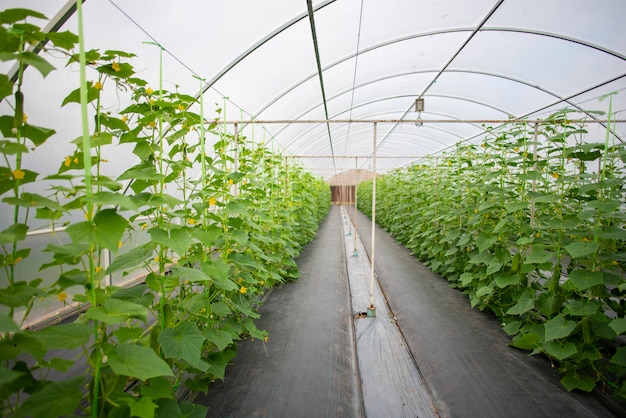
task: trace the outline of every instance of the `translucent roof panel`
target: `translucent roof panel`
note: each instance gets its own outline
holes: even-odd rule
[[[161,72],[164,89],[204,97],[207,119],[215,117],[215,108],[224,107],[229,121],[258,120],[253,126],[243,124],[244,134],[267,142],[288,155],[299,156],[302,163],[317,173],[330,178],[338,168],[353,168],[356,160],[365,168],[372,162],[347,157],[369,156],[372,151],[374,124],[354,121],[375,120],[381,160],[377,165],[382,171],[407,164],[410,159],[440,153],[460,141],[474,141],[485,129],[476,119],[541,118],[566,107],[576,109],[583,118],[586,110],[608,110],[608,102],[598,99],[612,91],[614,117],[626,119],[626,8],[623,0],[596,2],[564,0],[385,0],[312,0],[310,14],[307,1],[273,0],[258,2],[235,0],[216,2],[189,0],[175,6],[167,0],[84,0],[85,40],[87,48],[123,50],[137,55],[129,61],[139,76],[156,89]],[[27,72],[26,96],[44,95],[45,101],[29,101],[29,118],[58,132],[46,146],[46,158],[29,154],[52,172],[72,145],[68,142],[81,134],[77,107],[59,107],[64,97],[78,85],[77,66],[65,67],[65,58],[54,56],[47,57],[57,69],[44,80],[36,71]],[[50,20],[33,22],[53,30],[78,32],[73,0],[3,0],[3,8],[29,8],[43,12]],[[106,85],[108,109],[113,113],[127,106],[129,95]],[[110,170],[117,173],[129,164],[122,146]],[[614,128],[619,140],[626,140],[624,122]],[[425,110],[417,113],[413,106],[417,98],[425,99]],[[2,72],[11,73],[10,63],[0,62]],[[8,103],[1,102],[0,110],[7,110]],[[420,127],[413,122],[417,119],[425,121]]]

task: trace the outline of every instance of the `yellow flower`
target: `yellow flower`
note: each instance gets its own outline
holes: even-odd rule
[[[95,273],[98,273],[104,269],[100,266],[96,266],[95,269]]]
[[[64,292],[60,292],[57,296],[57,299],[62,302],[66,302],[65,301],[67,298],[67,293],[63,291]]]
[[[123,242],[121,241],[122,240],[118,241],[118,248],[121,248],[123,246]]]
[[[615,266],[617,266],[619,264],[617,260],[613,260],[611,264]]]
[[[262,286],[265,284],[264,280],[261,280],[260,283]]]
[[[233,184],[233,180],[231,179],[229,179],[228,182],[229,185],[232,185]]]
[[[559,177],[559,174],[555,172],[551,174],[552,177],[556,179],[560,178]]]
[[[248,289],[245,286],[241,286],[239,290],[240,293],[243,294],[247,293]]]
[[[265,342],[267,342],[269,338],[270,337],[266,335],[263,339],[264,339]]]
[[[122,120],[125,124],[129,119],[128,116],[124,115],[123,117],[122,115]]]
[[[25,124],[27,122],[28,118],[29,117],[25,114],[27,113],[23,113],[23,123]]]
[[[71,163],[71,158],[72,157],[68,156],[66,157],[65,157],[64,161],[64,165],[67,167],[69,167]]]
[[[216,198],[212,197],[209,200],[209,205],[212,206],[216,204]]]
[[[12,172],[14,178],[18,180],[24,179],[25,175],[25,174],[22,170],[18,169],[17,169]]]
[[[187,108],[182,104],[179,104],[177,108],[179,109],[177,110],[183,111]]]
[[[191,218],[193,219],[189,219],[188,222],[191,226],[192,225],[196,223],[195,219]]]
[[[121,69],[120,64],[117,62],[113,62],[111,66],[114,71],[119,72]]]
[[[150,95],[155,91],[152,88],[148,87],[149,88],[145,88],[147,89],[145,90],[148,95]]]
[[[149,125],[151,128],[155,128],[156,127],[156,123],[157,122],[153,121],[149,123]]]
[[[103,89],[103,85],[100,81],[96,81],[93,85],[94,88],[98,90],[102,90]]]
[[[78,157],[75,157],[73,161],[75,164],[78,164],[79,161]]]
[[[159,256],[157,256],[154,258],[154,262],[158,263],[160,260]]]
[[[147,223],[143,222],[145,223],[143,223],[140,225],[143,231],[147,226]]]

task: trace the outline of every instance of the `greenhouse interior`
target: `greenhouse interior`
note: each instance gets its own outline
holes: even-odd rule
[[[626,413],[626,4],[623,0],[386,0],[165,1],[161,0],[3,0],[0,10],[0,153],[0,417],[624,417]]]

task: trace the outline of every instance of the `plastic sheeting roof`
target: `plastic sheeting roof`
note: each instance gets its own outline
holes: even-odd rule
[[[445,120],[545,118],[552,112],[567,107],[584,110],[608,110],[608,101],[600,102],[599,97],[614,91],[613,108],[618,118],[626,115],[626,3],[622,0],[583,1],[579,0],[385,0],[329,0],[312,2],[313,27],[305,0],[230,1],[86,0],[84,6],[86,48],[123,50],[137,54],[131,61],[139,76],[156,87],[159,79],[159,48],[145,42],[156,42],[164,48],[163,65],[164,88],[194,95],[203,90],[205,103],[226,104],[227,119],[232,120],[359,120],[404,119]],[[305,157],[300,160],[314,172],[329,177],[345,169],[366,168],[372,163],[363,157],[357,161],[341,156],[368,156],[372,153],[373,126],[365,123],[271,123],[246,127],[246,135],[273,141],[287,154]],[[401,123],[381,123],[377,125],[378,151],[378,169],[382,171],[409,163],[417,157],[437,153],[459,141],[477,139],[485,128],[477,123]],[[57,129],[59,139],[48,149],[56,167],[66,152],[64,143],[80,135],[79,109],[58,108],[64,97],[79,84],[77,69],[63,70],[66,59],[50,58],[57,69],[44,80],[34,71],[25,86],[45,98],[30,107],[28,115],[40,125]],[[30,8],[45,13],[52,24],[64,22],[59,30],[78,31],[72,0],[3,0],[3,8]],[[418,113],[413,110],[416,98],[425,98],[425,111]],[[626,138],[626,124],[617,124],[617,137]],[[316,57],[322,69],[324,103]],[[207,80],[202,88],[194,75]],[[0,70],[8,72],[7,63],[0,63]],[[115,98],[125,107],[119,91]],[[335,159],[313,157],[335,155]]]

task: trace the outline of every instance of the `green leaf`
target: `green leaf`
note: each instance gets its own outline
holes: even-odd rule
[[[133,179],[138,180],[144,180],[149,181],[156,182],[160,181],[164,179],[163,175],[158,173],[153,165],[148,162],[134,166],[130,168],[120,175],[117,179],[118,181],[125,180]]]
[[[90,198],[85,197],[83,200],[101,205],[111,205],[118,206],[123,209],[126,209],[134,211],[138,210],[137,206],[130,196],[127,196],[120,193],[110,192],[105,191],[96,193]]]
[[[227,212],[232,215],[239,215],[244,216],[248,215],[248,211],[246,207],[242,202],[238,201],[235,200],[228,203],[226,207]]]
[[[13,243],[24,240],[26,238],[26,234],[28,230],[28,226],[24,224],[14,224],[9,227],[1,232],[0,233],[0,244],[6,244]]]
[[[534,292],[532,289],[525,289],[517,300],[517,303],[506,311],[506,315],[520,315],[526,312],[535,307],[535,303]]]
[[[224,379],[226,367],[231,360],[235,357],[236,353],[235,349],[228,349],[211,354],[209,358],[209,362],[211,367],[210,370],[211,374],[217,379]]]
[[[21,376],[22,376],[22,373],[13,370],[9,370],[7,369],[3,366],[4,367],[0,367],[0,386],[2,386],[6,384],[14,381]]]
[[[574,343],[570,342],[563,344],[557,341],[549,341],[543,348],[546,353],[560,361],[566,358],[570,357],[574,355],[578,352],[576,345]]]
[[[47,20],[47,17],[41,13],[33,10],[22,8],[10,8],[12,9],[7,9],[0,12],[0,21],[7,24],[12,24],[24,20],[28,17],[32,17]]]
[[[56,133],[56,131],[52,129],[44,128],[29,124],[25,124],[22,128],[22,135],[30,140],[35,146],[39,146],[43,144],[46,140]]]
[[[31,355],[37,359],[42,360],[47,350],[39,340],[30,333],[26,332],[19,332],[14,334],[8,339],[0,340],[0,361],[12,360],[18,356],[26,353]]]
[[[233,343],[232,337],[230,333],[224,330],[218,329],[217,330],[211,329],[206,329],[204,333],[205,339],[215,344],[218,350],[222,351],[229,345]]]
[[[208,282],[213,281],[209,275],[198,269],[179,266],[180,265],[172,266],[172,272],[179,277],[184,280],[188,280],[193,283],[204,282]]]
[[[9,96],[13,93],[13,89],[14,83],[9,78],[6,74],[0,74],[0,101]]]
[[[594,236],[604,239],[613,239],[626,241],[626,230],[619,228],[614,225],[609,225],[600,230],[594,230]]]
[[[172,358],[181,359],[196,368],[205,371],[208,366],[201,361],[201,351],[205,338],[195,323],[189,321],[185,321],[180,323],[174,328],[167,328],[161,331],[158,338],[166,358]]]
[[[564,338],[570,335],[576,327],[576,323],[577,322],[565,319],[564,315],[561,314],[555,317],[544,323],[545,333],[544,341],[547,342],[557,339]]]
[[[56,46],[68,50],[72,49],[79,41],[78,36],[73,33],[68,31],[62,32],[50,32],[46,33],[47,38]]]
[[[595,386],[595,383],[592,377],[586,376],[582,377],[578,375],[576,371],[572,370],[565,373],[562,379],[561,377],[560,383],[569,391],[577,389],[587,392],[591,392]]]
[[[610,327],[615,331],[617,335],[622,335],[620,334],[626,333],[626,318],[616,318],[612,320],[611,321],[608,325]]]
[[[8,155],[14,155],[22,153],[28,153],[29,151],[28,147],[20,143],[9,141],[0,141],[0,153]]]
[[[144,381],[155,377],[164,376],[173,376],[171,368],[150,348],[126,342],[119,345],[116,349],[108,354],[108,361],[114,373],[135,378]]]
[[[500,288],[504,288],[508,286],[512,286],[517,284],[520,282],[520,278],[517,274],[513,274],[509,272],[505,271],[494,276],[494,280],[496,285]]]
[[[603,273],[600,271],[575,270],[568,273],[568,277],[571,282],[575,285],[578,290],[585,290],[596,285],[604,284]]]
[[[513,321],[506,324],[503,328],[503,330],[509,335],[516,335],[519,331],[520,327],[522,326],[522,322],[520,321]]]
[[[218,316],[222,316],[222,317],[230,315],[231,311],[230,307],[225,303],[221,302],[215,302],[210,304],[212,314]]]
[[[91,136],[90,144],[91,148],[94,148],[111,144],[113,139],[113,135],[108,132],[101,132],[96,135]],[[70,142],[78,146],[82,146],[83,141],[83,137],[81,136]]]
[[[92,222],[86,221],[70,225],[66,230],[74,242],[84,242],[108,249],[115,253],[117,252],[119,243],[128,226],[128,221],[123,217],[119,215],[115,209],[103,209],[95,215]]]
[[[598,311],[599,307],[598,302],[591,300],[574,300],[567,303],[564,308],[565,313],[574,316],[590,316],[594,314]]]
[[[65,97],[60,107],[62,107],[69,103],[76,103],[81,104],[80,92],[80,88],[77,88]],[[99,90],[91,85],[87,85],[87,103],[90,103],[98,98],[99,94]]]
[[[152,256],[153,250],[152,246],[145,245],[133,249],[126,253],[116,256],[113,261],[106,270],[106,274],[111,274],[120,271],[131,271],[145,265],[148,260]]]
[[[89,308],[85,314],[85,318],[110,324],[122,323],[131,318],[135,318],[146,321],[147,315],[147,309],[142,305],[128,301],[113,298],[109,298],[102,303],[102,306],[93,306]]]
[[[7,315],[3,313],[0,313],[0,333],[11,333],[20,331],[21,329],[14,321],[14,320]]]
[[[619,201],[615,200],[606,200],[602,201],[595,200],[588,202],[589,206],[596,208],[604,212],[611,212],[615,211],[621,207],[623,203]]]
[[[213,260],[201,263],[200,267],[204,273],[208,275],[213,278],[214,283],[217,288],[224,290],[236,290],[240,287],[230,279],[229,271],[230,273],[230,266],[226,263],[219,259]]]
[[[487,234],[481,234],[477,239],[476,241],[479,252],[483,252],[493,245],[497,241],[498,237],[497,235]]]
[[[500,260],[496,259],[493,259],[488,266],[486,272],[487,276],[495,273],[501,270],[503,264]]]
[[[68,323],[47,327],[33,334],[49,349],[66,349],[70,350],[84,345],[88,343],[92,332],[92,327],[86,324],[74,323]]]
[[[37,194],[25,193],[21,193],[21,199],[11,198],[6,198],[2,201],[12,204],[24,207],[43,207],[59,211],[63,211],[65,209],[60,204],[52,200]]]
[[[31,66],[37,69],[41,73],[44,78],[53,70],[56,68],[49,63],[49,62],[39,55],[29,51],[18,53],[0,53],[0,61],[5,61],[16,60],[20,62],[25,65]]]
[[[178,254],[183,256],[194,242],[194,241],[186,228],[171,229],[168,237],[168,231],[157,228],[153,228],[148,231],[151,236],[152,241],[170,248]]]
[[[579,258],[591,255],[595,253],[599,248],[599,243],[593,242],[586,242],[578,241],[580,242],[575,242],[568,245],[565,248],[568,252],[573,258]]]
[[[626,347],[622,346],[617,348],[615,353],[612,357],[610,361],[610,363],[615,364],[622,366],[626,366]]]
[[[114,77],[121,78],[127,78],[134,74],[133,66],[128,63],[122,62],[118,62],[117,65],[119,66],[117,71],[113,68],[113,64],[108,64],[100,66],[96,69],[101,73],[107,74]]]
[[[541,264],[545,263],[549,261],[554,257],[554,253],[545,250],[541,250],[537,248],[533,248],[531,252],[524,261],[524,263],[529,264]]]
[[[141,394],[144,396],[148,396],[152,399],[174,399],[170,386],[170,382],[166,379],[162,377],[158,377],[150,380],[149,384],[141,386]]]
[[[153,418],[158,405],[154,403],[150,397],[143,396],[138,399],[130,399],[127,405],[129,406],[130,410],[130,416],[134,417],[145,418]]]
[[[533,350],[538,347],[538,343],[540,339],[540,335],[533,333],[527,333],[529,334],[524,334],[517,338],[511,343],[508,345],[525,350]]]
[[[84,384],[84,378],[79,376],[48,384],[40,391],[35,393],[28,398],[24,402],[17,412],[16,416],[27,416],[36,418],[40,417],[42,418],[66,416],[73,416],[82,399],[82,388]]]
[[[104,126],[108,127],[109,129],[126,131],[130,131],[127,125],[122,119],[117,118],[107,115],[100,115],[100,123]]]
[[[528,208],[529,204],[528,202],[509,202],[511,203],[506,203],[504,206],[508,213],[516,212],[524,209]]]

